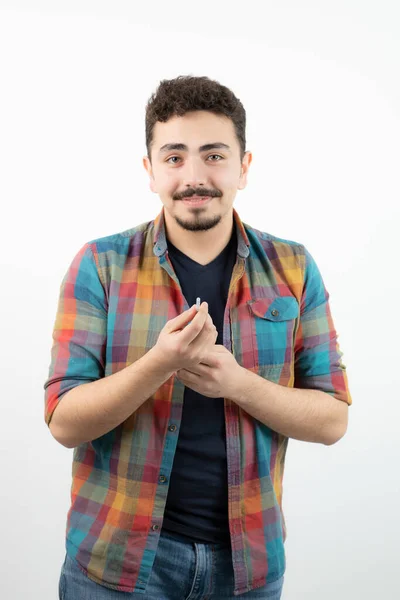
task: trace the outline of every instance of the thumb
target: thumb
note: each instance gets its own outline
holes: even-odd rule
[[[176,317],[170,320],[166,325],[168,331],[171,332],[179,330],[183,328],[187,324],[191,321],[197,312],[196,305],[193,306]]]

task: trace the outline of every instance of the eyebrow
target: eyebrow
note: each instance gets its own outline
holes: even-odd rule
[[[159,153],[168,152],[174,150],[184,151],[188,151],[188,146],[184,144],[180,143],[170,143],[163,145],[160,149]],[[230,147],[228,145],[221,142],[216,142],[214,143],[206,144],[199,147],[199,152],[203,152],[215,149],[221,149],[230,150]]]

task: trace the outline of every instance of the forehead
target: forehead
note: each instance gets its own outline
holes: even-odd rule
[[[158,151],[164,144],[177,143],[182,143],[193,149],[209,142],[218,140],[232,146],[236,139],[234,127],[232,120],[223,115],[217,115],[208,111],[194,111],[181,116],[173,116],[166,122],[156,122],[153,132],[153,150]]]

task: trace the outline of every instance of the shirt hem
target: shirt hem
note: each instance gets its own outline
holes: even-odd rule
[[[133,592],[142,593],[146,592],[144,588],[141,589],[136,586],[132,587],[107,583],[93,575],[88,573],[87,569],[80,564],[74,557],[69,554],[67,548],[66,552],[70,559],[75,562],[77,566],[87,578],[101,586],[112,590],[124,592],[128,592],[133,593]]]

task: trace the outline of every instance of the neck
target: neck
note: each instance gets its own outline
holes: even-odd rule
[[[232,210],[227,213],[215,227],[206,231],[189,231],[184,229],[164,210],[165,225],[167,238],[175,247],[195,261],[202,265],[206,265],[217,257],[228,244],[232,234],[234,223]]]

